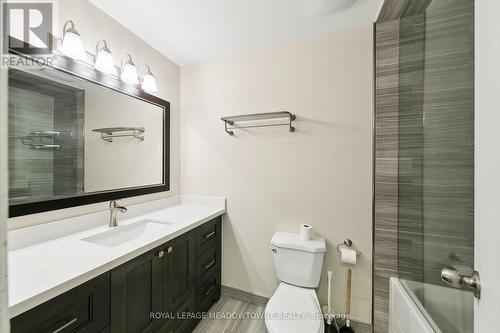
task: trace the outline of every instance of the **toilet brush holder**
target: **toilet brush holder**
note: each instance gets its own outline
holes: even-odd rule
[[[323,317],[325,321],[325,332],[330,333],[338,333],[338,328],[333,308],[330,308],[326,305],[322,307]]]
[[[325,319],[326,323],[325,328],[325,332],[332,333],[338,333],[338,327],[335,316],[335,313],[332,306],[331,305],[331,288],[332,284],[333,272],[328,270],[327,274],[328,288],[328,292],[327,297],[328,301],[327,305],[326,305],[322,307],[323,317]]]
[[[338,333],[338,331],[335,325],[331,324],[327,324],[326,323],[324,332],[327,333]]]

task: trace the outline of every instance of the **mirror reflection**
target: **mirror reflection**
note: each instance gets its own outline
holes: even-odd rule
[[[9,195],[11,204],[37,201],[83,194],[164,184],[163,173],[164,133],[164,108],[160,106],[53,69],[43,68],[28,71],[9,69]]]

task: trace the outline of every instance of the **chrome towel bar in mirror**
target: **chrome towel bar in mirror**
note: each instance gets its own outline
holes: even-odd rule
[[[21,143],[26,146],[32,149],[40,150],[47,149],[59,149],[60,145],[54,143],[56,138],[60,136],[60,132],[54,131],[44,130],[42,131],[36,131],[32,132],[28,135],[21,137]]]
[[[140,141],[144,141],[144,135],[142,135],[145,131],[145,127],[115,127],[111,128],[106,128],[94,129],[93,131],[101,134],[102,139],[109,142],[113,142],[113,138],[122,137],[133,137],[139,139]]]

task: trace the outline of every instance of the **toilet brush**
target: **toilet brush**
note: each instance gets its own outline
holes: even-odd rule
[[[347,282],[346,313],[346,317],[345,324],[344,326],[340,328],[339,333],[354,333],[354,331],[350,326],[350,315],[351,295],[351,285],[352,275],[352,271],[349,267],[348,271]]]
[[[328,293],[327,297],[328,303],[326,309],[323,307],[324,316],[325,316],[327,320],[327,324],[325,328],[325,332],[328,333],[338,333],[338,328],[335,317],[334,316],[334,312],[331,306],[331,292],[332,276],[332,272],[328,270]],[[332,316],[333,318],[333,324],[332,321]]]

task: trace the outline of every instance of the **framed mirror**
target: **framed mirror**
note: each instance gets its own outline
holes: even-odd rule
[[[169,190],[169,103],[112,77],[97,71],[89,66],[62,56],[52,65],[33,68],[9,68],[9,77],[9,212],[11,217]]]

